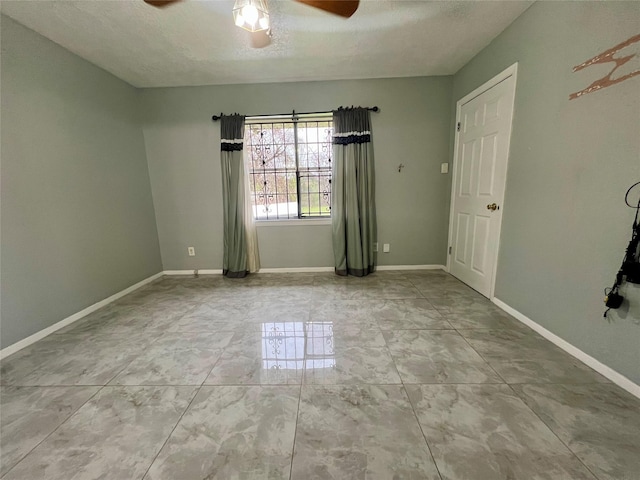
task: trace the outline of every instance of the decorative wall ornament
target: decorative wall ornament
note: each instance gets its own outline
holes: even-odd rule
[[[634,71],[616,78],[611,78],[616,70],[638,55],[638,53],[634,53],[620,57],[615,57],[616,54],[625,48],[633,44],[640,42],[640,33],[619,44],[574,67],[573,72],[579,71],[593,65],[611,63],[616,64],[609,73],[603,77],[594,81],[591,85],[580,91],[569,94],[569,100],[575,99],[583,95],[597,91],[624,81],[640,74],[640,70]]]

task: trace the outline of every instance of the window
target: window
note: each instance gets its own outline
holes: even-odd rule
[[[330,217],[331,193],[331,163],[333,126],[331,113],[290,119],[257,117],[245,119],[245,151],[248,158],[250,187],[254,218],[258,220],[273,220]]]

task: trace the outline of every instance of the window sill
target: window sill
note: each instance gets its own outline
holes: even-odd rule
[[[255,223],[257,227],[261,227],[265,226],[269,227],[284,226],[296,227],[305,226],[314,226],[331,225],[331,218],[322,218],[320,219],[298,219],[276,220],[256,220]]]

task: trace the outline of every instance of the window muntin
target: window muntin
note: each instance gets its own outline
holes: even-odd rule
[[[273,220],[330,217],[331,193],[331,164],[333,128],[331,114],[324,116],[291,120],[255,118],[248,118],[245,127],[245,152],[248,157],[250,189],[254,218],[258,220]]]

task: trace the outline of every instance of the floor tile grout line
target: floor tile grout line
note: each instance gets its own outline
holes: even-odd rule
[[[497,376],[498,378],[502,380],[502,383],[507,384],[508,384],[504,377],[497,372],[497,371],[490,362],[486,360],[484,356],[475,348],[471,344],[467,339],[468,338],[464,337],[456,328],[456,332],[465,342],[488,366]]]
[[[391,352],[391,350],[388,345],[387,339],[383,336],[386,345],[391,359],[397,374],[400,379],[401,383],[401,388],[404,392],[408,401],[412,411],[418,427],[425,441],[429,455],[433,463],[440,480],[442,480],[442,476],[426,436],[419,421],[415,408],[408,393],[404,379],[400,374],[394,357]],[[409,280],[420,293],[422,293],[415,285],[411,280]]]
[[[231,342],[233,335],[232,337],[227,345],[221,349],[221,353],[220,354],[203,380],[200,384],[200,388],[202,388],[205,384],[205,383],[215,368],[221,360],[227,348]]]
[[[402,388],[404,389],[406,395],[412,410],[415,419],[424,439],[431,458],[433,462],[437,472],[441,480],[443,478],[437,463],[434,456],[426,435],[417,415],[416,409],[409,395],[405,385],[403,384]]]
[[[467,384],[506,384],[506,382],[503,378],[489,363],[477,350],[472,347],[469,343],[456,329],[451,329],[454,331],[465,341],[474,352],[476,352],[485,363],[497,376],[502,382],[483,382],[465,383],[461,382],[455,383],[448,383],[442,382],[426,383],[422,382],[410,383],[413,384],[424,384],[428,385],[447,384],[458,384],[462,385]],[[396,332],[407,331],[415,331],[420,329],[406,329],[402,330],[391,330]],[[451,331],[448,329],[430,330],[424,329],[420,331]],[[391,356],[395,367],[395,360],[392,354]],[[402,378],[400,379],[404,382]]]
[[[542,424],[558,439],[560,443],[566,447],[567,449],[588,472],[591,473],[596,480],[600,480],[600,477],[593,472],[578,456],[556,433],[551,426],[549,426],[539,414],[530,406],[527,403],[518,393],[511,384],[507,384],[509,388],[517,398],[521,400],[528,410],[532,412],[535,417],[539,419]],[[558,384],[561,385],[566,385],[564,384]]]
[[[190,408],[198,394],[201,390],[202,386],[195,388],[193,396],[185,409],[179,417],[176,423],[167,437],[159,449],[147,468],[144,473],[140,478],[140,480],[144,480],[144,479],[162,451],[170,439],[179,424],[186,413]]]
[[[104,386],[117,386],[116,384],[110,385],[116,378],[136,360],[144,354],[144,352],[134,355],[129,362],[128,362],[114,375],[106,382],[105,382]],[[160,337],[157,337],[149,343],[149,345],[145,348],[148,349],[153,345],[158,342]]]
[[[433,306],[430,301],[429,301],[421,290],[413,281],[405,276],[405,277],[413,287],[421,296],[421,298],[424,298],[429,304]]]
[[[73,330],[81,325],[93,312],[86,316],[71,324],[67,327],[75,327],[65,331],[64,329],[59,331],[53,332],[52,335],[74,335]],[[143,309],[148,305],[142,304],[138,305],[129,306],[126,313],[132,313],[130,312],[138,313],[138,311]],[[177,316],[174,320],[180,319],[192,310],[198,307],[196,305],[188,308],[187,312],[181,315]],[[127,336],[127,334],[104,332],[100,332],[97,334],[108,335],[120,335]],[[87,331],[89,332],[78,332],[74,334],[76,335],[83,334],[96,335],[96,332]],[[93,322],[90,319],[88,322],[89,323]],[[122,306],[127,306],[125,305],[119,305]]]
[[[317,384],[309,383],[305,384],[305,386],[312,387],[339,386],[356,386],[354,385],[366,386],[422,386],[420,385],[429,386],[452,385],[452,386],[471,385],[477,386],[484,385],[506,385],[502,382],[483,382],[461,383],[444,383],[440,382],[428,383],[423,382],[419,383],[413,383],[409,382],[405,383],[385,383],[376,382],[372,383],[315,383]]]
[[[397,375],[400,380],[400,384],[404,386],[404,380],[400,372],[396,363],[396,361],[390,347],[389,346],[387,339],[383,333],[383,338],[385,342],[385,347],[390,358],[392,362],[394,368]]]
[[[612,385],[616,385],[611,382],[598,382],[594,381],[586,382],[588,381],[580,382],[531,382],[529,381],[525,382],[519,381],[521,382],[508,382],[509,386],[528,385],[552,385],[575,386],[580,386],[597,385],[601,386]]]
[[[293,480],[292,476],[293,470],[293,466],[295,451],[296,441],[298,429],[299,420],[301,404],[301,399],[303,386],[304,384],[302,377],[299,389],[298,408],[297,406],[296,420],[294,432],[294,436],[292,444],[291,457],[290,469],[289,480]]]
[[[105,383],[101,384],[89,384],[85,385],[73,384],[66,385],[64,384],[55,384],[61,386],[101,386],[103,387],[108,385],[138,358],[144,354],[140,353],[138,354],[134,354],[130,361],[126,362],[122,368],[118,370],[116,374],[109,378]],[[25,375],[27,377],[39,371],[40,369],[45,367],[46,360],[43,363]],[[162,335],[160,335],[154,339],[147,345],[147,349],[158,342]],[[8,386],[54,386],[52,385],[20,385],[15,384],[11,385],[5,385]],[[124,334],[105,334],[108,335],[121,335],[125,337],[128,335]],[[73,335],[70,333],[65,334],[58,334],[61,335]],[[0,384],[0,386],[5,386],[4,384]],[[82,333],[88,333],[87,331]],[[62,355],[65,353],[63,351]]]
[[[4,478],[27,457],[36,449],[49,438],[57,431],[72,417],[82,408],[94,398],[102,391],[105,386],[103,385],[92,395],[76,409],[71,413],[56,427],[22,457],[6,472],[1,476]],[[45,388],[43,387],[35,387],[38,388]]]
[[[229,382],[221,383],[147,383],[125,384],[78,384],[24,385],[13,384],[11,385],[0,385],[0,387],[8,389],[11,388],[79,388],[94,387],[107,388],[130,387],[189,387],[212,386],[296,386],[300,383],[296,381],[292,383],[280,382],[270,382],[266,383],[258,382],[233,383]],[[615,384],[603,382],[508,382],[501,381],[495,382],[406,382],[405,380],[404,385],[487,385],[506,384],[515,386],[522,385],[537,385],[541,386],[548,385],[583,386],[610,386]],[[334,385],[356,385],[353,383],[317,383],[319,384],[308,383],[309,386]],[[358,384],[365,385],[400,385],[401,383],[366,382]],[[371,348],[386,348],[381,346]]]
[[[47,359],[41,361],[41,363],[38,363],[36,367],[32,369],[29,369],[27,373],[22,376],[23,378],[28,377],[33,374],[34,374],[44,368],[46,363],[47,363]],[[0,385],[3,386],[33,386],[31,385],[27,385],[7,384],[1,383]],[[28,354],[33,356],[33,353]]]
[[[595,380],[590,382],[577,382],[573,383],[561,382],[508,382],[498,373],[490,362],[476,349],[471,344],[461,330],[464,331],[470,330],[474,331],[478,330],[493,331],[499,330],[500,331],[515,331],[520,332],[520,330],[508,328],[459,328],[454,330],[469,344],[472,349],[478,353],[481,357],[492,369],[498,376],[504,380],[504,383],[511,385],[512,384],[567,384],[571,385],[582,384],[609,384],[612,382],[596,382]],[[526,336],[530,335],[531,332],[521,332]],[[590,368],[590,367],[580,362],[580,364]],[[547,340],[543,339],[546,345]],[[511,359],[509,360],[513,361],[515,360]],[[515,361],[519,361],[517,358]]]
[[[104,385],[106,386],[111,384],[115,379],[138,359],[144,355],[144,352],[136,355],[114,376]],[[160,339],[167,334],[177,333],[175,332],[166,332],[152,340],[146,347],[145,350],[149,350],[153,346],[159,343]],[[199,306],[194,306],[188,309],[183,315],[173,318],[172,317],[172,321],[176,321],[185,316],[193,310],[194,310]],[[154,386],[164,386],[162,385],[151,385]],[[117,384],[114,384],[110,386],[117,386]],[[170,386],[176,386],[174,385],[167,385]],[[181,334],[179,331],[177,334]],[[216,364],[219,359],[216,360]],[[120,385],[123,386],[128,386],[126,385]]]

